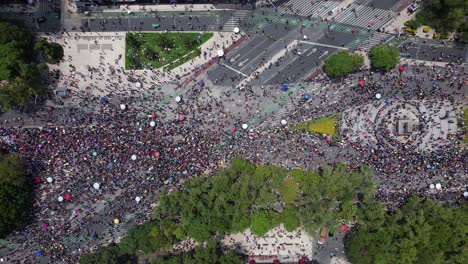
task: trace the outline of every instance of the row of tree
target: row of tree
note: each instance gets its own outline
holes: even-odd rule
[[[23,224],[28,220],[28,214],[31,203],[31,186],[22,165],[20,158],[16,155],[0,155],[0,238],[4,238],[9,233]]]
[[[366,196],[371,196],[374,190],[370,170],[364,167],[357,171],[352,170],[343,164],[338,164],[334,167],[325,166],[319,171],[287,170],[273,166],[255,165],[243,159],[235,158],[229,167],[219,172],[217,176],[196,178],[186,182],[183,189],[162,195],[158,200],[159,205],[154,214],[154,220],[130,230],[120,242],[119,247],[122,254],[137,255],[170,248],[176,243],[189,237],[200,243],[220,235],[241,232],[248,228],[255,234],[259,236],[263,235],[281,222],[287,230],[292,231],[302,225],[307,232],[315,236],[321,226],[326,225],[332,229],[339,226],[340,221],[351,221],[357,209],[355,202],[359,194]]]
[[[46,63],[38,63],[37,56],[39,53],[47,63],[58,63],[63,57],[63,49],[58,43],[50,43],[43,39],[36,39],[27,29],[5,22],[0,22],[0,104],[2,110],[6,110],[12,107],[24,107],[33,98],[47,94],[45,89],[41,86],[48,74],[48,68]]]
[[[344,51],[341,51],[334,54],[324,61],[324,68],[326,72],[329,76],[334,78],[343,76],[356,71],[360,69],[364,64],[364,59],[361,55],[348,52]],[[379,45],[372,48],[369,53],[372,68],[378,70],[390,70],[396,66],[399,63],[400,53],[397,47],[389,45]]]
[[[467,243],[468,233],[467,229],[468,223],[468,212],[466,204],[459,208],[445,207],[438,203],[431,200],[423,201],[416,197],[411,197],[402,208],[394,212],[385,213],[383,204],[367,199],[360,204],[358,212],[358,223],[354,231],[347,236],[345,240],[347,255],[352,263],[371,264],[375,263],[390,264],[436,263],[459,264],[468,263],[468,248]]]

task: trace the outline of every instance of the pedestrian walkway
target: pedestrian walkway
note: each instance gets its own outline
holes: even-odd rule
[[[387,33],[373,32],[373,34],[366,40],[360,42],[358,46],[359,49],[368,51],[369,50],[374,46],[381,44],[382,44],[392,36],[392,35]]]
[[[224,31],[231,32],[235,29],[234,28],[239,26],[240,21],[241,21],[247,16],[250,11],[248,10],[237,10],[231,17],[223,26]]]
[[[291,0],[276,8],[277,13],[299,16],[324,19],[329,15],[329,13],[333,12],[340,3],[339,1],[325,1],[323,0],[317,1],[292,0]],[[275,11],[273,7],[268,10]]]
[[[351,6],[341,13],[334,18],[334,21],[351,25],[359,27],[371,29],[375,30],[380,28],[397,15],[392,11],[374,8],[367,6],[352,4]]]

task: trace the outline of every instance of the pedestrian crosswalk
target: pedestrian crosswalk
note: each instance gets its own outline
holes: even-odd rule
[[[389,21],[397,15],[393,11],[375,8],[369,6],[365,6],[361,5],[351,4],[348,8],[334,18],[334,21],[351,25],[358,27],[371,29],[375,30],[380,28],[386,24]]]
[[[241,22],[246,15],[251,11],[247,10],[237,10],[231,17],[223,26],[223,30],[226,31],[233,31],[235,27],[238,27],[240,22],[240,20]]]
[[[391,34],[386,33],[374,32],[370,38],[360,43],[358,47],[362,50],[368,51],[369,50],[374,46],[384,43],[384,41],[391,37]]]
[[[41,16],[43,16],[47,14],[48,10],[48,4],[47,0],[40,0],[38,4],[38,8],[36,12],[36,15]]]
[[[276,8],[270,8],[271,11],[277,12],[283,14],[294,15],[298,16],[318,18],[322,19],[328,16],[340,3],[340,1],[311,0],[291,0]]]
[[[351,49],[353,49],[358,48],[358,49],[367,51],[371,49],[372,47],[383,43],[392,36],[394,36],[392,34],[376,32],[371,32],[371,33],[359,35],[352,41],[348,43],[345,47]]]

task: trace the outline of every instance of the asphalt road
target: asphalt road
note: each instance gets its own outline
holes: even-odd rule
[[[333,32],[324,31],[313,29],[302,29],[299,27],[288,29],[283,25],[268,25],[264,30],[263,35],[259,35],[253,38],[246,44],[233,53],[226,57],[225,61],[208,72],[209,79],[218,85],[229,86],[235,85],[264,63],[267,63],[268,69],[258,75],[256,79],[251,82],[256,85],[294,83],[306,77],[309,72],[320,64],[326,58],[335,52],[337,48],[322,46],[320,44],[340,47],[345,45],[353,40],[355,36],[351,33]],[[278,62],[270,65],[268,61],[276,54],[285,49],[287,45],[296,40],[302,40],[304,35],[308,36],[307,41],[313,44],[303,44],[296,50],[287,54]]]
[[[448,62],[457,63],[468,62],[468,50],[461,47],[451,47],[437,46],[422,44],[411,45],[407,43],[399,46],[401,56],[404,57],[418,59],[418,60],[433,61]]]
[[[215,31],[222,30],[222,26],[231,18],[232,11],[222,11],[220,12],[213,12],[210,14],[205,14],[189,16],[190,15],[178,15],[173,12],[167,14],[165,13],[141,15],[124,15],[126,16],[117,15],[106,17],[82,17],[81,25],[85,31],[138,31],[163,31],[168,30],[191,31],[203,31],[201,30]],[[158,23],[159,27],[155,28],[151,26]]]

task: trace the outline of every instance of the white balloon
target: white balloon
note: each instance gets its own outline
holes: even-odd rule
[[[218,49],[217,54],[219,57],[223,57],[224,55],[224,51],[223,50],[219,50]]]
[[[304,35],[303,38],[306,39],[308,38],[307,35]]]
[[[139,88],[141,87],[141,83],[140,82],[136,82],[135,85],[138,89]]]
[[[137,158],[137,156],[136,155],[132,155],[131,158],[132,160],[136,160]]]
[[[151,121],[150,124],[151,127],[154,127],[155,126],[155,122],[153,121]]]
[[[439,190],[441,189],[441,184],[439,183],[436,184],[436,189],[440,189]]]
[[[281,124],[284,125],[288,124],[287,123],[287,122],[284,118],[282,121],[281,119]]]
[[[381,99],[381,94],[379,93],[378,92],[375,96],[376,99]]]
[[[181,101],[181,97],[180,96],[176,96],[175,99],[176,102],[180,102]]]
[[[53,180],[52,177],[47,177],[47,181],[48,183],[52,183]]]
[[[138,202],[140,202],[141,198],[139,197],[135,197],[135,201]]]
[[[122,104],[121,103],[120,108],[121,110],[125,110],[126,109],[126,105]]]
[[[242,127],[243,129],[247,129],[248,127],[248,125],[247,124],[243,124]]]
[[[463,193],[464,197],[468,197],[468,191],[466,191]]]
[[[93,185],[94,189],[98,190],[100,188],[100,184],[98,183],[94,183]]]
[[[436,188],[435,187],[435,185],[434,184],[430,184],[429,188],[432,189]]]
[[[59,202],[62,202],[64,198],[61,196],[59,196],[58,199]]]
[[[233,32],[237,34],[238,33],[240,32],[240,29],[237,27],[236,26],[233,30]]]

